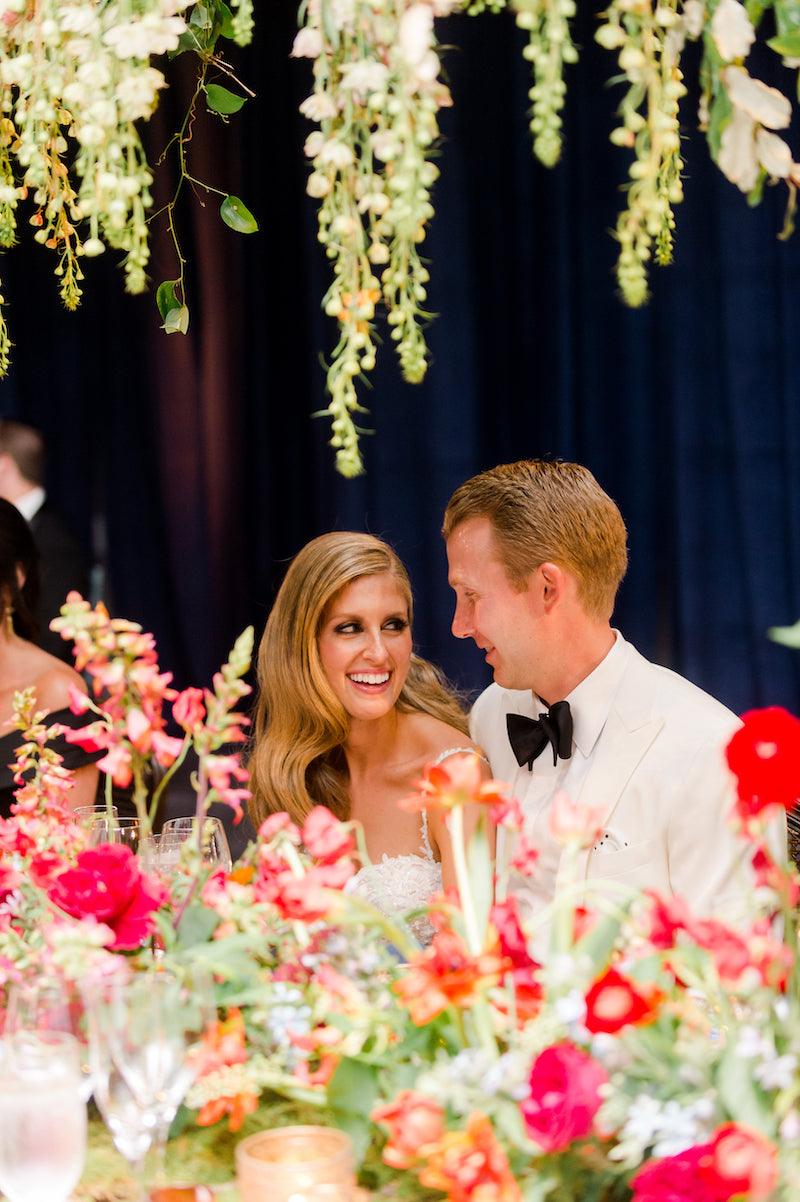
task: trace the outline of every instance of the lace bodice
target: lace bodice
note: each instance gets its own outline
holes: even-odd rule
[[[427,811],[421,812],[420,843],[419,853],[391,857],[384,853],[381,860],[364,866],[347,883],[344,891],[356,894],[386,914],[404,915],[425,905],[434,893],[441,891],[443,887],[441,865],[436,861],[430,844]],[[425,914],[410,920],[408,924],[415,937],[424,945],[430,944],[435,931]],[[451,755],[472,752],[472,748],[450,748],[439,755],[435,762],[440,763]]]

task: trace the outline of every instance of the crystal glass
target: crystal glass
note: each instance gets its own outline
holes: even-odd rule
[[[0,1047],[0,1189],[10,1202],[66,1202],[79,1180],[84,1164],[87,1136],[87,1117],[76,1039],[67,1033],[56,1031],[37,1033],[25,1031],[5,1036]]]
[[[75,983],[55,976],[40,975],[33,979],[13,984],[9,987],[5,1024],[5,1034],[10,1037],[27,1032],[37,1034],[62,1031],[74,1037],[81,1074],[81,1091],[84,1101],[88,1101],[93,1089],[88,1043],[87,1021],[81,991]]]
[[[232,867],[232,857],[222,822],[219,818],[207,816],[203,819],[201,829],[195,816],[173,818],[164,823],[161,830],[158,853],[160,862],[165,866],[178,862],[182,853],[184,844],[192,843],[201,850],[202,863],[213,865],[228,873]]]
[[[115,836],[118,820],[118,812],[116,806],[98,805],[76,807],[72,812],[72,819],[86,831],[88,845],[92,847],[104,842],[112,842],[117,841]]]
[[[95,1084],[95,1100],[120,1152],[126,1157],[139,1184],[143,1190],[147,1153],[153,1150],[155,1176],[161,1178],[167,1136],[178,1107],[197,1074],[203,1040],[217,1018],[210,976],[201,969],[189,968],[179,972],[163,971],[135,974],[85,988],[89,1019],[91,1060]]]

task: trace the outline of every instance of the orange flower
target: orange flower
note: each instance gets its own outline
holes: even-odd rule
[[[450,809],[469,804],[499,804],[504,800],[502,796],[509,786],[499,781],[482,779],[481,760],[477,753],[464,753],[450,756],[442,764],[430,763],[425,767],[423,779],[415,782],[420,792],[399,801],[400,807],[410,811],[419,811],[434,808]]]
[[[437,1144],[444,1134],[444,1111],[434,1100],[413,1089],[405,1089],[400,1091],[392,1103],[375,1108],[370,1115],[372,1121],[383,1125],[389,1129],[389,1139],[383,1151],[382,1157],[385,1163],[397,1169],[410,1169],[420,1158],[425,1156],[427,1147]]]
[[[522,1193],[510,1169],[506,1155],[495,1138],[491,1124],[485,1115],[474,1111],[467,1120],[465,1131],[447,1131],[433,1147],[427,1149],[427,1164],[419,1173],[420,1184],[446,1192],[448,1202],[522,1202]]]
[[[415,957],[406,976],[394,984],[393,988],[409,1011],[412,1021],[419,1027],[433,1019],[450,1005],[468,1006],[485,990],[499,982],[503,973],[511,967],[511,961],[498,954],[497,946],[472,957],[463,939],[453,931],[446,929],[435,935],[430,947]]]
[[[226,1113],[230,1116],[229,1121],[229,1130],[234,1133],[240,1129],[246,1115],[256,1111],[258,1104],[258,1098],[255,1094],[243,1093],[234,1097],[218,1098],[205,1103],[199,1112],[196,1121],[199,1126],[209,1126],[219,1121]]]

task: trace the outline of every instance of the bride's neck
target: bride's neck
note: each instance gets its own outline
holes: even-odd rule
[[[376,764],[385,763],[393,757],[397,744],[401,722],[397,710],[394,709],[382,717],[374,720],[353,720],[344,746],[344,750],[351,776],[355,773],[367,771]]]

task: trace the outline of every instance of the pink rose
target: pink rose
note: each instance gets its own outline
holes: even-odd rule
[[[539,1055],[533,1065],[530,1080],[530,1096],[520,1104],[528,1135],[547,1152],[565,1149],[572,1141],[590,1135],[594,1117],[600,1105],[599,1087],[608,1080],[605,1071],[591,1056],[568,1041],[563,1041],[547,1048]]]
[[[157,881],[142,874],[137,859],[129,847],[118,844],[103,844],[79,853],[76,867],[67,869],[54,880],[48,891],[50,899],[70,916],[81,919],[92,917],[111,928],[114,935],[112,950],[136,949],[155,928],[153,914],[167,897],[167,890]]]
[[[303,841],[311,856],[321,864],[332,864],[339,860],[352,854],[355,850],[355,840],[345,825],[341,822],[324,806],[315,806],[306,817],[302,830]]]

